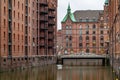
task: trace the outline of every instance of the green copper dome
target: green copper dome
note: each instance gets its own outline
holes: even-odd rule
[[[71,14],[71,12],[70,3],[68,6],[67,13],[63,20],[61,21],[64,22],[68,19],[69,16],[70,18],[72,21],[72,22],[76,22],[75,18],[73,14],[72,12]]]

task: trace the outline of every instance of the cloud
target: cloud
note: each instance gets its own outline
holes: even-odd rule
[[[105,0],[58,0],[58,29],[61,29],[61,22],[65,15],[66,15],[68,4],[70,3],[72,11],[73,12],[77,10],[102,10],[104,5]]]

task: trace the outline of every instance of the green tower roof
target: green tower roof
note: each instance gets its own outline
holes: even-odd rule
[[[110,0],[105,0],[105,5],[108,5],[109,1]]]
[[[70,5],[69,3],[66,16],[63,18],[62,22],[65,22],[68,18],[69,16],[70,18],[73,22],[76,22],[75,18],[73,14],[72,12],[71,14],[71,10]]]

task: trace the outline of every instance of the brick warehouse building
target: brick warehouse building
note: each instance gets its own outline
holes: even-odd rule
[[[106,11],[107,7],[107,3],[105,1],[104,10],[78,10],[73,13],[71,13],[71,10],[70,5],[68,6],[67,13],[61,23],[62,25],[62,47],[64,48],[64,52],[65,54],[76,53],[84,52],[88,53],[92,53],[101,54],[105,53],[106,49],[106,44],[105,42],[109,39],[108,34],[108,27],[109,29],[107,22]]]
[[[37,66],[43,63],[49,62],[53,61],[54,53],[55,55],[56,50],[54,46],[56,45],[56,39],[57,21],[57,1],[55,0],[0,0],[0,67],[4,70],[8,68],[11,69],[11,68],[13,69],[19,67],[33,66]]]
[[[120,0],[105,0],[108,2],[108,6],[109,20],[109,27],[110,25],[109,33],[110,41],[109,46],[109,50],[111,58],[111,64],[114,69],[115,72],[118,76],[120,79],[119,75],[120,75],[119,71],[120,61]]]

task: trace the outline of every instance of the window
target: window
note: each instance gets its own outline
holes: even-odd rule
[[[96,40],[96,37],[94,36],[92,37],[93,41]]]
[[[73,29],[71,28],[73,27],[69,26],[70,29]]]
[[[72,34],[72,30],[69,30],[69,34]]]
[[[34,6],[34,1],[33,3],[33,8]]]
[[[6,45],[4,43],[4,53],[6,49]]]
[[[18,10],[19,8],[19,4],[20,4],[18,0]]]
[[[87,36],[89,33],[89,31],[86,31]]]
[[[15,51],[15,44],[14,46],[14,53]]]
[[[96,27],[95,23],[94,25],[93,23],[93,29],[97,28]]]
[[[69,40],[67,35],[66,40],[67,43]]]
[[[67,49],[69,46],[67,42],[66,45]]]
[[[82,36],[81,37],[80,35],[79,40],[82,41]]]
[[[18,53],[19,51],[19,44],[18,46]]]
[[[4,31],[4,38],[5,40],[5,35],[6,35]]]
[[[22,11],[23,9],[23,2],[22,4]]]
[[[70,43],[70,48],[72,48],[72,43]]]
[[[101,25],[100,28],[103,29],[105,27]]]
[[[66,34],[69,35],[67,34],[72,34],[72,30],[66,30]]]
[[[14,19],[15,17],[15,10],[14,12]]]
[[[19,22],[18,24],[18,32],[19,30]]]
[[[82,25],[80,25],[80,29],[82,29]]]
[[[22,42],[23,40],[23,34],[22,36]]]
[[[4,27],[6,27],[6,20],[4,18]]]
[[[89,47],[89,43],[86,43],[86,47]]]
[[[95,30],[94,32],[93,30],[93,34],[96,34]]]
[[[6,15],[6,7],[4,7],[4,15]]]
[[[22,33],[23,31],[23,23],[22,25]]]
[[[15,32],[14,35],[13,34],[14,37],[14,41],[15,39]]]
[[[82,30],[81,29],[79,33],[80,33],[81,36],[82,34]]]
[[[23,51],[23,44],[22,46],[22,53]]]
[[[82,47],[82,43],[79,43],[79,47],[81,48]]]
[[[15,29],[15,21],[14,23],[14,31]]]
[[[18,13],[18,20],[19,18],[19,11]]]
[[[18,42],[19,40],[19,33],[18,35]]]
[[[82,19],[78,20],[81,22],[82,22]]]
[[[96,43],[93,43],[93,47],[96,47]]]
[[[66,29],[68,29],[68,26],[66,26]]]
[[[72,36],[71,37],[70,35],[69,40],[72,41]]]
[[[86,36],[86,40],[89,40],[89,36]]]
[[[89,49],[86,49],[86,53],[89,53]]]
[[[86,22],[89,22],[89,19],[87,17]]]
[[[100,34],[104,34],[104,32],[102,31],[100,31]]]
[[[103,47],[104,45],[104,43],[100,43],[100,46]]]
[[[104,40],[104,37],[102,36],[101,35],[100,40]]]
[[[15,1],[17,0],[14,0],[14,7],[15,5]]]
[[[89,29],[89,25],[87,23],[86,27],[87,31]]]
[[[22,22],[23,20],[23,13],[22,15]]]

